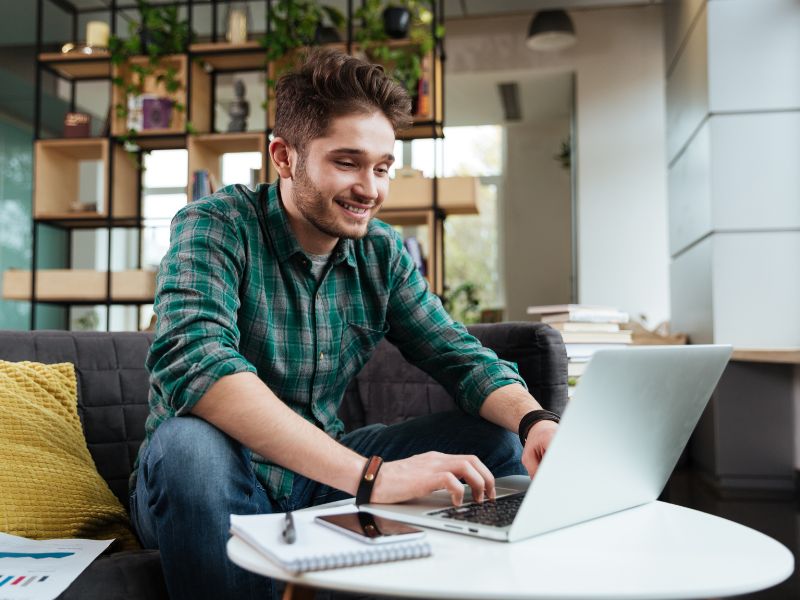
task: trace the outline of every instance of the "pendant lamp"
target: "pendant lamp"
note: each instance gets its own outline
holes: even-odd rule
[[[576,40],[574,25],[567,13],[563,9],[543,10],[536,13],[530,23],[526,44],[531,50],[542,51],[556,51],[565,49],[575,44]]]

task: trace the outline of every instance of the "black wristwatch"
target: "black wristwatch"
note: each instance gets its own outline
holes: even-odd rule
[[[558,414],[547,410],[535,410],[528,413],[521,419],[518,431],[521,442],[524,448],[528,433],[535,423],[544,420],[549,420],[558,423],[560,422],[560,418]]]

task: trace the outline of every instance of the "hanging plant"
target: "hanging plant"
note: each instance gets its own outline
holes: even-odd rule
[[[405,87],[412,101],[416,101],[418,94],[418,83],[423,74],[422,59],[433,50],[437,39],[441,39],[444,34],[444,26],[437,24],[433,27],[432,0],[406,0],[385,5],[383,0],[366,0],[354,14],[354,18],[360,20],[360,26],[355,33],[355,39],[359,48],[369,60],[384,65],[389,75]],[[409,12],[408,38],[411,43],[407,46],[391,44],[391,38],[399,33],[393,29],[387,32],[386,26],[389,15],[388,11],[393,9],[405,9]]]
[[[261,38],[260,44],[264,48],[267,62],[275,65],[267,83],[273,90],[278,77],[292,68],[292,60],[283,60],[290,52],[299,48],[306,48],[323,44],[331,35],[331,30],[341,30],[347,22],[344,14],[334,7],[320,4],[313,0],[278,0],[272,7],[270,32]]]
[[[174,94],[183,88],[176,67],[162,64],[163,57],[186,52],[192,37],[188,21],[179,18],[177,5],[162,5],[154,6],[145,0],[136,0],[141,20],[129,22],[129,37],[125,39],[112,35],[109,41],[110,60],[113,66],[120,67],[125,66],[131,76],[115,75],[111,83],[121,91],[122,102],[116,103],[113,108],[115,115],[119,118],[128,120],[129,112],[127,102],[128,96],[138,96],[144,93],[145,80],[152,77],[156,83],[162,85],[168,94]],[[133,147],[137,131],[128,127],[121,139],[129,151],[136,151]],[[185,105],[172,100],[172,111],[185,112]],[[132,61],[131,58],[145,56],[146,62]],[[192,132],[191,124],[187,123],[186,130]]]

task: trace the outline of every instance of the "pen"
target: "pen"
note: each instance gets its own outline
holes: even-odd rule
[[[291,511],[285,514],[284,528],[282,534],[283,539],[285,543],[289,544],[293,544],[296,540],[296,531]]]

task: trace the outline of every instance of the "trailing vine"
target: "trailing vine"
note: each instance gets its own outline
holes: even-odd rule
[[[278,0],[272,7],[270,32],[259,40],[265,51],[266,62],[274,64],[274,69],[267,82],[268,88],[273,89],[279,76],[292,68],[291,60],[283,60],[292,50],[319,45],[319,29],[327,22],[336,29],[344,28],[346,17],[336,8],[322,4],[314,0]]]
[[[112,108],[117,118],[127,119],[129,114],[127,100],[130,95],[142,95],[145,91],[144,86],[147,78],[151,77],[171,95],[183,89],[184,85],[178,76],[178,69],[170,65],[164,65],[162,59],[168,55],[185,53],[192,38],[188,21],[179,18],[177,5],[162,5],[154,6],[145,0],[135,0],[142,20],[129,22],[129,37],[124,39],[113,35],[109,41],[110,59],[113,66],[127,68],[130,76],[116,75],[110,80],[121,92],[121,102],[115,104]],[[129,152],[134,148],[137,131],[128,127],[120,138]],[[173,111],[185,112],[185,104],[172,100]],[[146,63],[132,62],[131,58],[145,56]],[[187,123],[187,132],[192,130],[191,124]]]
[[[432,28],[433,13],[431,9],[433,0],[405,0],[389,4],[409,9],[411,19],[409,30],[410,47],[392,45],[384,28],[383,11],[386,7],[383,0],[365,0],[362,6],[354,12],[354,18],[360,20],[360,26],[355,32],[355,40],[358,45],[358,49],[364,53],[370,61],[382,64],[389,75],[405,87],[412,99],[416,98],[418,93],[417,84],[423,74],[422,59],[433,50],[437,39],[441,39],[444,34],[444,27],[438,23]]]

